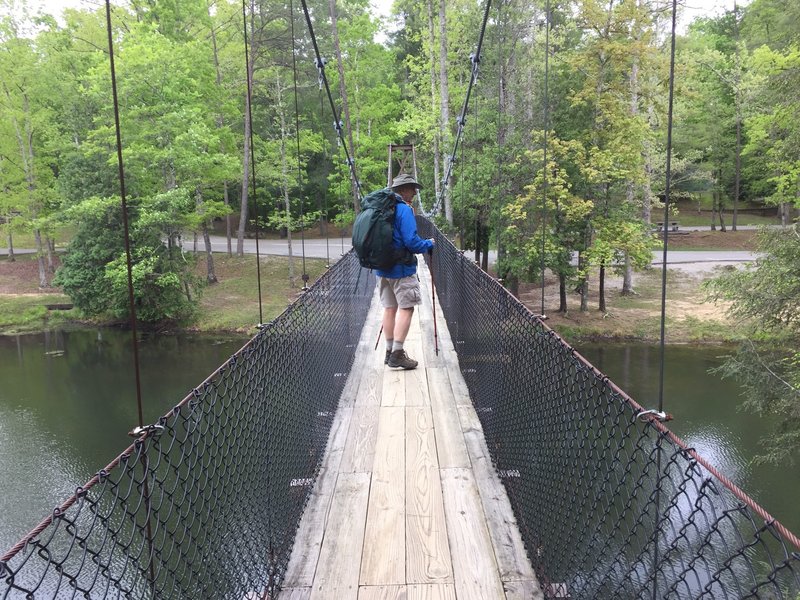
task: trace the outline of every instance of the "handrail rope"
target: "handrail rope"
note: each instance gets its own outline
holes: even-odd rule
[[[133,271],[130,243],[130,234],[125,182],[124,164],[122,148],[120,117],[116,75],[110,0],[105,0],[106,14],[106,27],[108,39],[109,61],[115,126],[116,148],[125,246],[128,296],[129,305],[136,393],[139,428],[144,427],[138,342],[137,337],[137,323],[132,271]],[[148,571],[150,578],[150,585],[155,587],[155,577],[153,560],[154,556],[153,548],[152,529],[150,517],[150,495],[148,475],[149,469],[146,451],[142,450],[143,486],[144,500],[146,507],[146,515],[145,533],[148,550]]]
[[[440,193],[434,205],[429,213],[423,213],[427,217],[435,216],[439,211],[446,192],[447,183],[452,173],[453,166],[466,121],[466,115],[472,89],[477,79],[482,46],[490,9],[491,5],[491,0],[487,0],[486,3],[476,51],[470,55],[470,59],[472,66],[471,75],[462,109],[457,121],[458,127],[452,153],[448,156],[446,161],[447,165],[440,189]]]
[[[474,132],[472,159],[473,175],[473,181],[471,189],[476,189],[478,178],[478,145],[479,95],[476,93],[474,100],[475,123]],[[476,248],[476,255],[480,261],[482,247],[483,225],[481,217],[482,213],[481,206],[479,206],[479,202],[475,202],[476,238],[475,244]]]
[[[251,70],[253,66],[250,59],[247,29],[248,24],[245,0],[242,0],[242,8],[244,43],[247,88],[246,92],[247,96],[247,118],[250,125],[249,140],[244,140],[245,145],[249,143],[252,189],[255,217],[255,238],[258,294],[259,312],[259,327],[264,324],[263,312],[262,291],[260,261],[259,234],[260,229],[256,188],[256,183],[254,142],[252,111],[252,83]],[[254,27],[253,14],[249,23]]]
[[[305,226],[304,217],[304,196],[302,188],[303,184],[300,151],[300,133],[297,74],[296,55],[296,44],[294,24],[294,15],[293,0],[289,0],[292,44],[292,58],[293,80],[294,103],[295,113],[295,132],[297,156],[297,164],[298,192],[300,196],[300,220],[301,224],[300,228],[302,261],[302,277],[303,285],[302,290],[306,291],[308,288],[307,284],[309,277],[306,270],[306,263],[304,230]]]
[[[332,111],[334,119],[334,128],[341,143],[344,147],[352,181],[355,183],[359,198],[363,197],[363,192],[361,184],[357,176],[354,158],[351,157],[343,133],[343,124],[337,111],[325,72],[325,66],[327,62],[321,55],[314,32],[309,10],[306,0],[301,0],[304,13],[315,54],[315,65],[318,70],[320,84],[324,86]]]
[[[667,224],[669,219],[669,206],[671,187],[671,166],[673,115],[675,57],[676,43],[677,0],[672,0],[671,38],[669,76],[666,160],[665,200],[664,205],[664,223]],[[660,342],[660,362],[658,404],[658,412],[663,414],[664,394],[666,306],[667,261],[668,253],[668,226],[664,228],[661,292]],[[657,600],[658,596],[658,572],[660,519],[659,510],[661,487],[661,478],[656,483],[655,496],[654,561],[652,599]],[[657,473],[661,471],[661,454],[660,442],[663,437],[659,436],[658,441],[657,464]]]
[[[549,57],[550,35],[550,1],[546,0],[545,11],[545,25],[546,29],[545,44],[545,67],[544,90],[544,118],[543,159],[543,190],[541,208],[541,302],[540,313],[544,319],[545,313],[545,277],[546,243],[545,234],[547,215],[548,170],[547,161],[549,117]]]

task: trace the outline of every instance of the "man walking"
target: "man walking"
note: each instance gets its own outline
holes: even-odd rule
[[[418,361],[411,359],[404,350],[404,342],[409,330],[415,306],[421,304],[421,295],[419,281],[416,275],[417,269],[417,261],[416,254],[432,250],[434,243],[432,239],[423,240],[418,236],[415,218],[410,205],[418,189],[423,187],[409,174],[400,174],[392,182],[391,186],[396,195],[395,219],[393,233],[393,246],[399,250],[406,249],[405,256],[391,268],[386,270],[376,269],[376,273],[379,277],[379,289],[382,306],[384,307],[383,330],[386,343],[386,351],[385,364],[392,368],[413,369],[418,365]]]

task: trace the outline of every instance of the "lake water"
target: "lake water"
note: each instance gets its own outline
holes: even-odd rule
[[[753,458],[764,451],[759,442],[769,435],[776,422],[773,418],[756,416],[739,408],[742,401],[741,388],[731,379],[724,380],[708,371],[721,364],[723,355],[735,352],[734,347],[672,345],[667,347],[665,357],[664,410],[675,418],[666,425],[689,446],[696,450],[795,534],[800,533],[800,464],[778,466],[753,464]],[[657,408],[660,353],[658,346],[642,344],[586,344],[576,346],[577,350],[641,405],[645,408]]]
[[[138,424],[130,332],[106,329],[97,329],[14,336],[0,336],[0,483],[0,555],[37,524],[58,505],[127,447],[133,440],[126,434]],[[152,423],[182,399],[245,343],[244,337],[195,335],[155,336],[143,335],[140,344],[142,398],[145,424]]]
[[[54,508],[130,444],[127,432],[138,424],[129,332],[101,329],[0,337],[0,552],[4,552]],[[772,421],[738,411],[740,389],[732,382],[707,373],[727,350],[714,347],[668,347],[665,409],[676,417],[670,427],[795,533],[800,532],[800,515],[796,505],[800,494],[800,467],[752,466],[752,458],[760,451],[759,440],[769,433]],[[246,342],[245,338],[190,335],[143,337],[140,348],[145,423],[153,422],[183,398]],[[583,345],[577,349],[644,407],[657,407],[658,348],[639,344],[618,345]]]

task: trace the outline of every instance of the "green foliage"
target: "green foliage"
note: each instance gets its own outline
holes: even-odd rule
[[[175,226],[179,221],[179,215],[193,205],[187,194],[176,191],[139,201],[130,213],[130,222],[134,300],[138,319],[148,324],[164,321],[187,321],[193,313],[192,291],[197,289],[197,281],[191,273],[192,260],[186,258],[175,242],[181,231]],[[77,307],[88,316],[107,316],[122,320],[129,316],[127,261],[124,249],[122,218],[119,200],[114,198],[91,198],[68,210],[68,216],[80,223],[56,276],[55,283],[61,286]]]
[[[787,230],[763,230],[760,235],[758,252],[763,253],[752,268],[727,272],[708,283],[707,288],[710,298],[730,301],[729,314],[743,321],[749,338],[741,345],[737,354],[729,357],[719,370],[723,376],[734,377],[745,389],[745,407],[757,413],[773,413],[780,419],[779,428],[775,435],[764,441],[766,451],[761,460],[778,463],[800,452],[800,353],[796,349],[800,340],[800,275],[796,267],[800,262],[800,231],[797,225]]]

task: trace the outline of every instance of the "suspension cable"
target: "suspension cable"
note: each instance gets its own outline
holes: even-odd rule
[[[543,151],[543,190],[541,208],[541,301],[540,314],[543,319],[545,316],[545,260],[546,254],[545,235],[547,211],[548,173],[547,159],[548,139],[549,117],[549,51],[550,29],[550,1],[546,0],[545,11],[546,12],[545,19],[546,35],[545,40],[545,67],[544,90],[544,128]]]
[[[440,194],[430,212],[426,216],[435,216],[439,211],[446,192],[447,182],[452,174],[452,170],[460,141],[463,134],[466,121],[466,115],[473,86],[477,80],[482,46],[491,4],[491,0],[487,0],[486,3],[476,51],[470,55],[470,59],[472,66],[471,75],[462,109],[457,121],[458,128],[452,152],[447,158],[447,165],[440,189]]]
[[[139,430],[144,429],[143,408],[142,398],[136,312],[132,272],[132,260],[130,244],[130,236],[121,135],[120,117],[116,75],[110,0],[105,0],[106,16],[111,83],[113,102],[118,170],[126,259],[128,295],[135,381],[138,416]],[[145,528],[145,532],[148,549],[148,569],[151,587],[155,587],[154,559],[150,513],[150,495],[148,475],[149,469],[147,453],[142,448],[141,455],[141,461],[143,472],[143,490],[147,516]]]
[[[670,55],[667,131],[665,190],[664,215],[664,224],[669,222],[669,208],[671,189],[671,165],[674,93],[674,82],[676,39],[677,0],[672,0],[671,40]],[[665,350],[666,304],[667,263],[668,253],[668,227],[664,226],[662,269],[661,298],[660,343],[660,362],[658,404],[658,412],[663,414],[664,396]],[[658,583],[659,543],[660,521],[659,510],[661,487],[661,445],[662,435],[657,438],[657,472],[659,476],[657,480],[655,494],[655,512],[653,581],[652,599],[657,600],[658,596]]]
[[[315,54],[315,64],[318,70],[320,84],[324,86],[332,112],[334,119],[334,128],[341,143],[344,147],[351,178],[355,184],[359,197],[363,197],[363,193],[361,184],[357,176],[354,159],[351,156],[344,138],[343,129],[344,125],[341,120],[336,108],[325,72],[325,66],[327,62],[321,55],[314,32],[309,10],[307,4],[306,0],[301,0],[304,13]]]
[[[304,232],[304,196],[302,187],[303,183],[300,152],[300,133],[298,95],[297,69],[296,60],[296,43],[294,25],[294,17],[293,0],[289,1],[291,27],[292,51],[293,87],[294,97],[295,119],[295,131],[297,158],[297,169],[298,191],[300,198],[300,220],[301,224],[300,228],[302,261],[302,271],[303,291],[308,289],[307,283],[309,279],[306,269],[306,262]]]
[[[252,74],[251,69],[253,66],[250,59],[247,29],[248,25],[245,0],[242,0],[242,6],[244,41],[245,60],[246,64],[247,96],[246,100],[247,108],[247,118],[250,125],[249,130],[249,139],[244,141],[245,144],[249,144],[252,189],[255,217],[255,238],[258,294],[259,312],[259,326],[263,325],[264,322],[263,315],[262,289],[260,264],[259,233],[260,227],[258,217],[258,205],[256,191],[256,180],[254,148],[253,138],[252,99]],[[254,25],[253,16],[251,13],[251,27]]]

